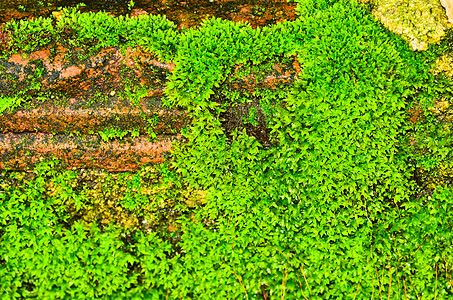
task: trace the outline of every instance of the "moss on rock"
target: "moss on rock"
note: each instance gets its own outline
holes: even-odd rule
[[[444,54],[437,58],[432,68],[431,67],[431,72],[436,75],[441,74],[445,75],[448,77],[453,78],[453,57],[451,53],[444,53]]]
[[[412,49],[421,51],[427,49],[430,43],[439,43],[446,33],[446,30],[453,26],[449,23],[444,9],[439,0],[369,0],[373,7],[372,14],[379,20],[391,31],[399,35],[404,39],[408,41]]]
[[[43,162],[32,172],[0,171],[0,190],[9,191],[17,190],[20,194],[24,188],[38,184],[42,184],[40,191],[45,200],[61,204],[55,206],[55,210],[59,215],[68,228],[80,220],[86,227],[98,226],[102,228],[111,225],[124,231],[140,230],[144,232],[168,230],[175,230],[176,219],[181,215],[197,209],[205,203],[207,191],[197,190],[184,186],[177,186],[172,182],[168,182],[154,166],[145,166],[138,172],[132,173],[128,172],[112,173],[97,169],[63,170],[61,164],[57,166],[58,161]],[[41,172],[42,168],[47,171]]]

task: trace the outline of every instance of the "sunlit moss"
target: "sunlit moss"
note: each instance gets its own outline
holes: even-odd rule
[[[393,32],[400,35],[403,38],[408,41],[413,50],[426,50],[431,43],[439,43],[444,36],[447,29],[453,26],[449,23],[444,9],[438,0],[369,0],[373,7],[372,14],[383,23],[383,25]]]
[[[453,184],[453,165],[450,163],[440,163],[435,169],[431,170],[420,170],[421,177],[422,177],[425,185],[427,189],[434,189],[440,186],[447,186]]]
[[[435,100],[432,106],[427,109],[432,112],[438,121],[446,125],[444,126],[444,130],[448,130],[452,124],[448,124],[452,122],[453,122],[453,106],[450,100],[446,97],[442,97],[440,98]]]
[[[451,78],[453,78],[453,58],[450,54],[446,53],[439,57],[438,57],[436,61],[431,69],[432,73],[436,75],[439,74],[443,74]]]

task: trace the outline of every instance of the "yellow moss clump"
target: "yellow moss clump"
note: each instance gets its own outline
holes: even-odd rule
[[[449,110],[450,106],[450,102],[446,99],[442,99],[444,98],[440,99],[436,99],[433,107],[428,108],[429,110],[433,112],[437,115],[443,114]]]
[[[449,165],[441,163],[437,168],[433,170],[426,174],[425,183],[427,188],[429,189],[433,189],[439,186],[445,186],[451,184],[453,181],[453,168],[451,164],[451,162]],[[423,175],[423,170],[422,173]]]
[[[438,57],[431,70],[433,74],[437,75],[442,73],[443,74],[453,79],[453,58],[451,55],[447,54],[443,54],[442,56]]]
[[[408,41],[413,50],[421,51],[426,50],[431,43],[439,43],[445,34],[445,31],[453,26],[448,21],[445,10],[442,6],[439,0],[370,0],[373,6],[372,14],[383,23],[383,25],[393,32],[400,35],[403,38]]]

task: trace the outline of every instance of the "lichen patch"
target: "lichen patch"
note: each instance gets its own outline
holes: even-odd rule
[[[370,0],[374,7],[371,13],[386,27],[391,31],[399,35],[408,42],[411,48],[418,51],[427,50],[429,44],[435,43],[439,43],[444,36],[447,30],[453,26],[448,20],[445,10],[438,0]]]

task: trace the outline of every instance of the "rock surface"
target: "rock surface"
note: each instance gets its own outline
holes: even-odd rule
[[[101,168],[112,171],[130,171],[139,169],[145,162],[162,162],[173,141],[183,141],[179,131],[191,121],[183,109],[167,109],[161,105],[168,76],[173,70],[175,64],[162,62],[154,54],[137,47],[129,47],[125,50],[118,47],[97,48],[92,45],[70,43],[73,33],[68,29],[62,33],[61,38],[53,39],[51,43],[32,51],[14,50],[13,54],[0,58],[0,96],[20,98],[19,102],[3,111],[7,105],[0,104],[0,169],[8,167],[18,170],[30,168],[42,159],[57,157],[69,168]],[[82,12],[106,10],[109,14],[137,16],[145,14],[162,14],[180,28],[198,26],[205,18],[216,17],[241,22],[247,22],[254,28],[296,18],[296,3],[284,1],[250,0],[238,1],[233,0],[153,1],[137,1],[133,9],[126,6],[106,7],[89,3],[78,11]],[[293,57],[289,61],[272,63],[262,71],[248,70],[249,66],[237,66],[230,77],[217,92],[220,102],[222,91],[236,91],[247,94],[264,89],[277,90],[291,85],[300,69],[297,58]],[[1,24],[12,19],[23,20],[40,17],[60,18],[57,1],[51,0],[39,5],[20,0],[14,0],[7,5],[0,7],[0,52],[12,50],[9,45],[10,37]],[[240,126],[245,127],[249,133],[267,143],[268,135],[265,128],[265,118],[260,110],[258,98],[250,106],[232,107],[225,113],[224,129],[228,131]],[[245,125],[243,118],[249,115],[251,109],[256,109],[260,117],[258,125]],[[118,137],[105,137],[108,130],[121,131]],[[151,133],[154,142],[148,139]]]
[[[453,23],[453,1],[451,0],[441,0],[441,4],[443,5],[446,10],[446,12],[448,19],[450,23]]]
[[[100,137],[96,135],[74,136],[63,134],[35,133],[7,133],[5,134],[0,134],[0,169],[21,170],[25,170],[31,168],[42,160],[57,159],[61,161],[61,163],[69,168],[99,168],[111,171],[133,171],[138,170],[144,163],[158,163],[164,161],[164,154],[170,150],[173,141],[182,139],[179,135],[172,138],[162,138],[155,141],[149,141],[147,137],[142,136],[134,138],[124,137],[126,138],[109,141],[105,141]]]

